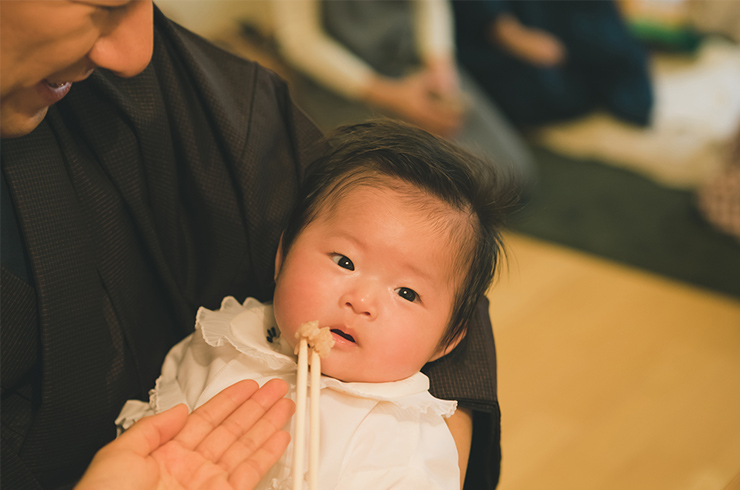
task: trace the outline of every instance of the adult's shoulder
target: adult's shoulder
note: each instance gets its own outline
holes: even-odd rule
[[[239,147],[250,142],[261,142],[254,147],[276,148],[282,146],[297,152],[295,156],[299,161],[298,168],[302,169],[313,159],[318,148],[315,144],[322,136],[321,132],[291,98],[287,82],[273,71],[255,62],[229,52],[170,20],[155,5],[154,19],[155,43],[152,64],[162,90],[167,91],[170,83],[175,94],[189,94],[193,100],[174,100],[175,105],[200,105],[226,141]],[[267,135],[270,142],[279,137],[288,138],[278,143],[268,144],[263,140]]]
[[[154,35],[155,43],[152,61],[153,68],[160,74],[160,84],[182,83],[184,77],[187,82],[193,83],[207,103],[225,102],[225,111],[230,108],[243,110],[245,105],[255,102],[255,92],[270,100],[276,99],[284,110],[289,100],[287,84],[279,75],[255,62],[229,52],[172,21],[155,7],[154,18]],[[171,78],[168,71],[177,71]]]

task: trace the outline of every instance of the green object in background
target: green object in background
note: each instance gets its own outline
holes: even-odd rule
[[[637,18],[629,21],[628,26],[633,35],[651,48],[672,52],[691,53],[697,50],[702,41],[702,36],[691,28],[684,26],[670,26],[651,19],[641,19]]]

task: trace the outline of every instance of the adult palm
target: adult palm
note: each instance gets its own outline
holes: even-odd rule
[[[287,448],[290,436],[282,430],[294,411],[294,402],[282,397],[287,393],[287,386],[282,380],[271,380],[260,389],[255,381],[245,380],[227,388],[189,415],[186,406],[180,405],[156,415],[143,418],[120,437],[99,450],[82,479],[75,488],[81,490],[106,488],[111,489],[252,489]]]

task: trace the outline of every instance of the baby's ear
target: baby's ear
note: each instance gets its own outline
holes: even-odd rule
[[[450,353],[462,340],[464,338],[468,328],[464,328],[449,344],[438,348],[432,357],[428,362],[434,361]]]
[[[283,258],[282,248],[283,238],[284,233],[281,234],[279,241],[278,247],[275,258],[275,262],[274,279],[276,280],[280,270],[282,264]]]

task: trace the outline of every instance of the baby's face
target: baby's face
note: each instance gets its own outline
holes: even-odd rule
[[[407,195],[390,189],[359,186],[319,212],[317,217],[295,239],[284,262],[279,255],[276,264],[278,273],[274,302],[275,317],[285,339],[294,347],[296,330],[304,322],[318,320],[319,326],[331,328],[335,344],[328,357],[322,361],[322,373],[345,381],[366,382],[396,381],[414,374],[427,362],[441,355],[437,348],[450,320],[455,292],[462,275],[454,268],[460,241],[451,239],[451,225],[467,219],[440,201],[416,191],[418,198],[432,205],[432,210],[410,202]]]

